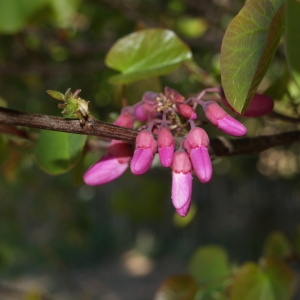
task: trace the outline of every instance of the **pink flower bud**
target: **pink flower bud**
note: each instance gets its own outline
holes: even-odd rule
[[[151,101],[152,100],[142,100],[140,104],[136,107],[135,114],[136,119],[142,122],[145,122],[152,118],[156,113],[154,110],[154,106],[155,104],[154,100]],[[155,93],[151,92],[147,92],[144,94],[143,99],[147,97],[149,98],[147,99],[151,99],[151,97],[154,99],[158,95]],[[152,94],[150,95],[146,96],[145,95],[146,94]]]
[[[163,126],[164,127],[159,128],[158,137],[158,142],[157,140],[158,146],[158,151],[161,164],[165,167],[170,167],[172,163],[174,155],[174,149],[175,147],[174,138],[170,131],[171,130],[167,127]]]
[[[112,140],[108,149],[107,154],[103,156],[100,160],[90,167],[85,173],[83,177],[85,183],[92,186],[104,184],[109,182],[117,178],[123,174],[129,166],[129,162],[132,156],[133,152],[131,145],[128,143]]]
[[[184,146],[188,153],[192,162],[193,168],[198,178],[201,182],[205,183],[210,181],[212,176],[212,165],[208,149],[209,145],[209,139],[207,133],[201,128],[196,127],[189,132],[186,140],[185,141]]]
[[[243,114],[241,114],[235,111],[231,106],[227,100],[224,94],[222,91],[221,95],[221,99],[224,105],[225,105],[231,109],[235,114],[244,116],[245,117],[259,117],[265,115],[273,111],[274,105],[274,100],[270,97],[269,96],[256,93],[252,99],[246,110]]]
[[[202,104],[203,108],[206,116],[210,122],[222,131],[227,134],[234,136],[241,136],[246,134],[247,130],[245,126],[238,121],[236,120],[232,117],[214,101],[207,101]]]
[[[114,123],[116,125],[123,127],[129,128],[133,128],[135,119],[134,113],[134,109],[131,107],[124,107],[121,112],[121,113],[117,119]]]
[[[136,148],[134,152],[133,157],[131,161],[130,167],[133,174],[138,175],[142,174],[146,172],[150,169],[153,159],[157,149],[157,143],[152,134],[148,131],[142,131],[137,135],[136,142]]]
[[[173,101],[174,103],[177,102],[183,103],[185,100],[185,98],[179,93],[175,90],[168,87],[165,87],[164,91],[165,97],[169,100]]]
[[[248,117],[259,117],[263,115],[265,115],[273,111],[274,105],[274,101],[272,98],[265,95],[257,94],[255,94],[246,110],[242,115]]]
[[[190,207],[192,191],[192,166],[188,154],[184,151],[175,151],[172,167],[172,202],[177,212],[181,216],[186,216],[188,213]]]
[[[197,117],[197,115],[193,108],[189,105],[185,103],[176,103],[176,106],[179,113],[181,115],[185,118],[190,119],[196,119]]]

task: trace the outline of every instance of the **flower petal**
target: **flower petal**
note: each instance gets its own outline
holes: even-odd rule
[[[193,168],[198,178],[201,182],[206,183],[210,181],[212,176],[212,165],[209,153],[207,148],[203,146],[202,146],[195,148],[190,150],[190,151],[189,155],[192,162]]]
[[[158,149],[159,157],[160,161],[162,166],[166,167],[170,167],[172,165],[174,154],[174,145],[170,145],[172,146],[160,148]]]
[[[154,156],[151,148],[137,148],[134,152],[134,154],[130,164],[131,172],[136,175],[140,175],[143,174],[149,170],[151,166],[153,159]]]
[[[187,174],[181,172],[177,173],[173,171],[172,174],[172,202],[176,210],[180,212],[184,215],[184,212],[188,213],[187,212],[187,208],[190,204],[191,200],[192,188],[192,175],[190,172],[186,173]]]
[[[247,128],[241,123],[229,115],[228,115],[223,118],[224,119],[219,119],[217,122],[217,127],[225,133],[234,136],[242,136],[246,134],[247,132]]]
[[[119,177],[125,172],[129,165],[129,162],[121,163],[120,162],[118,158],[109,156],[110,155],[105,155],[97,162],[88,169],[85,173],[83,177],[85,183],[92,186],[104,184],[109,182]]]
[[[190,209],[191,203],[191,201],[188,201],[186,205],[179,209],[176,209],[177,213],[182,217],[185,217],[188,213]]]

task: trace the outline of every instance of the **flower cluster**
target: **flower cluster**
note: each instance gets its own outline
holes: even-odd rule
[[[200,106],[208,121],[226,134],[234,136],[242,136],[246,134],[247,130],[245,126],[231,116],[221,107],[217,101],[204,100],[204,95],[209,92],[220,93],[220,103],[229,106],[220,88],[205,89],[196,97],[186,99],[174,89],[166,87],[163,93],[145,92],[140,102],[130,107],[124,107],[114,124],[122,127],[133,128],[137,123],[139,132],[136,139],[135,149],[128,143],[120,141],[112,140],[105,155],[87,170],[84,176],[85,183],[89,185],[100,185],[111,181],[121,176],[129,166],[131,171],[134,175],[141,175],[148,171],[152,164],[155,154],[158,153],[160,162],[163,167],[170,167],[172,171],[172,202],[178,214],[183,217],[188,214],[191,202],[193,173],[203,183],[209,182],[212,176],[212,165],[209,152],[209,138],[206,132],[201,126],[207,122],[206,120],[198,120],[197,111]]]

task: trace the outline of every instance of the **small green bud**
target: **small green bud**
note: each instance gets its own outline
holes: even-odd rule
[[[80,91],[82,90],[78,89],[73,93],[72,93],[70,88],[65,92],[67,93],[63,94],[58,91],[51,90],[47,90],[47,93],[53,98],[64,102],[63,104],[59,104],[58,107],[63,109],[62,112],[63,116],[67,118],[77,118],[79,119],[81,123],[85,123],[86,120],[89,115],[89,112],[88,107],[89,101],[84,100],[77,96],[79,95]]]

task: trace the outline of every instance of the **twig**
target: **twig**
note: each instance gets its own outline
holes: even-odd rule
[[[134,144],[138,131],[121,127],[94,119],[89,120],[83,126],[78,119],[68,119],[60,117],[39,114],[27,113],[0,107],[0,124],[8,124],[18,126],[48,130],[65,132],[95,136],[111,139],[120,140]],[[288,145],[300,141],[300,131],[291,131],[273,135],[234,139],[218,138],[218,137],[211,139],[211,154],[215,156],[229,156],[243,154],[256,154],[272,147],[283,145]]]

